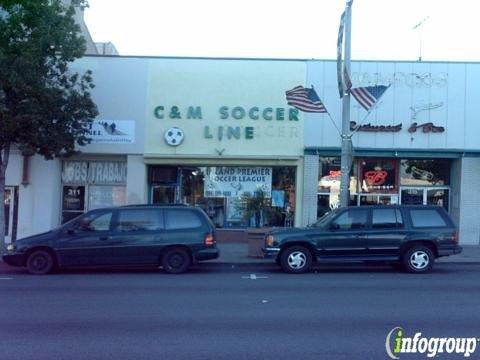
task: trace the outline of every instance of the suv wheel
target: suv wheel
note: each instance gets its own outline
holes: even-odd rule
[[[307,272],[310,268],[312,263],[312,255],[310,251],[306,247],[300,246],[292,246],[283,251],[280,258],[280,264],[283,270],[288,273],[303,273]]]
[[[191,263],[191,259],[190,255],[187,250],[180,248],[173,248],[168,250],[163,256],[161,262],[164,270],[168,273],[173,274],[177,274],[186,272]]]
[[[407,250],[403,256],[403,265],[406,271],[413,273],[425,273],[431,270],[433,266],[434,261],[434,257],[433,253],[431,249],[425,246],[420,245],[416,245]]]
[[[37,275],[42,275],[47,274],[52,271],[54,263],[52,255],[48,251],[42,250],[38,250],[33,252],[28,256],[26,264],[27,269],[29,273]]]

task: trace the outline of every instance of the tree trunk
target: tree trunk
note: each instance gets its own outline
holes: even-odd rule
[[[6,145],[2,150],[0,147],[0,255],[6,251],[5,236],[5,191],[6,170],[8,165],[10,145],[6,143]]]

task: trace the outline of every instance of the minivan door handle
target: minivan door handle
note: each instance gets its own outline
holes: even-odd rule
[[[108,240],[112,239],[111,238],[110,236],[103,236],[99,237],[99,240],[103,241]]]

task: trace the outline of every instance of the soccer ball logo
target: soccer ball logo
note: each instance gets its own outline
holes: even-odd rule
[[[181,144],[184,138],[184,133],[180,128],[176,127],[172,127],[172,128],[167,129],[164,135],[165,140],[168,145],[173,146],[177,146]]]

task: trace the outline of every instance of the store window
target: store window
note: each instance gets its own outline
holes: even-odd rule
[[[80,215],[86,211],[99,208],[124,205],[126,202],[126,176],[127,166],[125,162],[76,161],[63,161],[62,178],[63,187],[62,192],[62,224]]]
[[[437,205],[449,210],[451,160],[445,159],[406,159],[400,161],[400,199],[402,204],[421,205]]]
[[[449,160],[437,159],[431,159],[421,160],[410,159],[406,160],[401,160],[400,165],[400,184],[403,186],[440,186],[449,185],[450,181],[450,171],[451,163]]]
[[[341,159],[338,157],[325,157],[320,159],[319,177],[317,191],[317,217],[320,217],[327,212],[340,205],[340,193],[341,171]],[[350,200],[349,205],[357,205],[358,198],[357,189],[358,177],[356,176],[358,169],[357,163],[354,161],[350,174],[350,182],[349,186],[350,196]]]
[[[390,159],[361,159],[360,162],[361,186],[361,193],[393,193],[398,191],[397,182],[397,161]]]
[[[152,203],[163,202],[159,197],[163,194],[168,202],[181,203],[201,207],[212,220],[217,227],[274,226],[293,226],[293,222],[295,210],[295,181],[296,167],[226,166],[218,166],[214,167],[202,166],[195,167],[189,166],[179,167],[172,171],[169,167],[154,166],[155,171],[150,169],[149,174],[157,174],[155,178],[150,175],[151,199]]]

